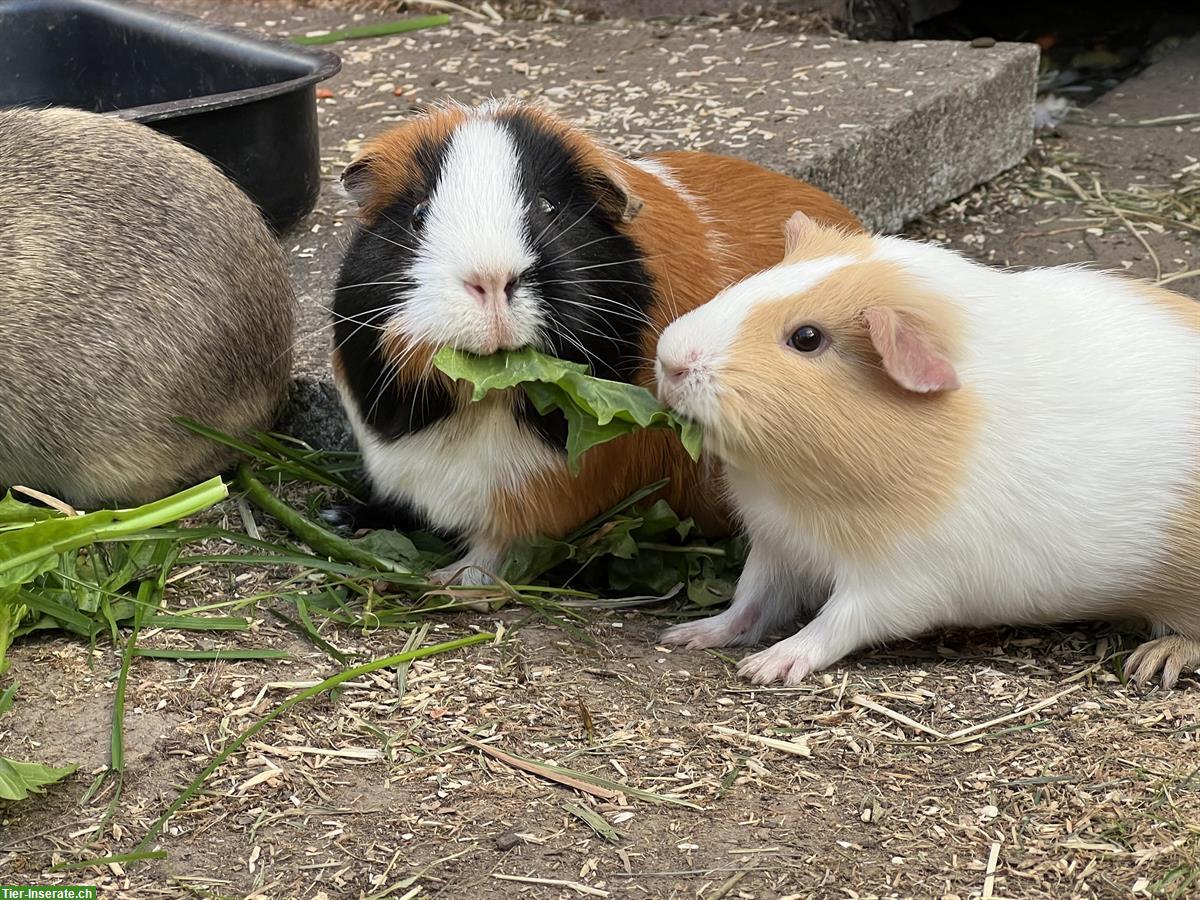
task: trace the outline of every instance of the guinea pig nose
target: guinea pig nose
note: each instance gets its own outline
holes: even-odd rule
[[[659,357],[659,363],[663,379],[667,384],[676,384],[683,381],[700,358],[700,352],[694,349],[687,352],[681,357],[669,358]]]
[[[665,380],[669,383],[677,383],[683,380],[689,372],[689,366],[685,365],[663,365],[663,375]]]
[[[476,273],[464,279],[464,285],[470,294],[482,305],[486,306],[506,304],[511,302],[513,295],[519,284],[519,277],[510,278],[505,275],[499,275]]]

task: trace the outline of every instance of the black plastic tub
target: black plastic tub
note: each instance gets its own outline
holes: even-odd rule
[[[250,196],[276,231],[286,230],[314,208],[319,188],[319,147],[314,85],[341,69],[337,55],[117,0],[0,0],[0,106],[68,106],[114,115],[146,124],[204,153]]]

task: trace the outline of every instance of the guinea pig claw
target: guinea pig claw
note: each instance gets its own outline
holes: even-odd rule
[[[1124,669],[1129,680],[1139,687],[1144,687],[1161,670],[1160,684],[1162,689],[1169,690],[1175,686],[1184,668],[1200,666],[1200,640],[1174,634],[1143,643],[1127,658]]]
[[[662,632],[659,638],[659,643],[670,646],[682,646],[690,650],[698,650],[719,647],[754,644],[760,636],[749,627],[745,616],[730,615],[730,611],[703,619],[675,625]]]
[[[788,646],[789,641],[785,640],[743,659],[738,668],[738,675],[756,684],[765,685],[778,682],[788,685],[795,685],[800,683],[817,668],[806,651]]]

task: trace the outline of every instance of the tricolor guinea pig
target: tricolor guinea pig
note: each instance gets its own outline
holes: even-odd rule
[[[702,423],[707,445],[723,459],[733,500],[751,538],[751,554],[730,608],[718,616],[673,627],[662,639],[695,648],[751,643],[794,620],[814,577],[833,587],[814,618],[796,634],[742,660],[739,672],[758,683],[798,681],[862,647],[939,628],[1138,617],[1156,634],[1126,661],[1125,671],[1141,682],[1161,671],[1164,686],[1173,685],[1183,667],[1200,663],[1200,306],[1185,297],[1128,278],[1079,268],[1053,268],[1014,273],[990,269],[937,246],[825,229],[801,214],[791,220],[785,261],[741,282],[667,327],[656,350],[661,396],[673,409]]]
[[[728,531],[727,506],[713,483],[714,466],[693,464],[667,431],[650,431],[622,437],[586,453],[578,478],[565,466],[565,419],[557,413],[541,417],[519,391],[493,393],[480,403],[431,366],[431,357],[444,345],[479,354],[529,347],[590,366],[596,376],[653,386],[653,350],[662,327],[728,285],[778,259],[783,250],[782,224],[796,207],[828,224],[858,229],[854,216],[829,196],[807,184],[739,160],[695,152],[667,152],[631,161],[537,106],[496,102],[473,108],[443,105],[372,140],[342,174],[342,185],[359,204],[360,225],[344,259],[335,293],[333,370],[376,502],[403,526],[418,523],[460,536],[466,556],[437,576],[479,581],[498,570],[513,540],[534,535],[562,536],[646,485],[669,477],[663,497],[712,535]]]

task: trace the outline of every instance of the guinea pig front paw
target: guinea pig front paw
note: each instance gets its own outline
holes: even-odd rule
[[[1160,684],[1163,689],[1173,689],[1184,668],[1200,666],[1200,640],[1175,634],[1142,643],[1126,660],[1124,670],[1128,679],[1140,687],[1148,683],[1161,670]]]
[[[751,644],[756,643],[761,634],[757,627],[758,617],[748,617],[731,609],[715,616],[676,625],[667,629],[660,635],[659,642],[665,645],[685,647],[692,650]]]
[[[427,577],[430,582],[441,585],[458,585],[468,587],[476,587],[492,584],[493,580],[491,575],[477,567],[468,560],[460,560],[450,565],[429,572]]]
[[[825,667],[829,663],[810,644],[801,632],[764,650],[746,657],[739,664],[738,675],[756,684],[765,685],[775,683],[797,685],[810,674]]]

